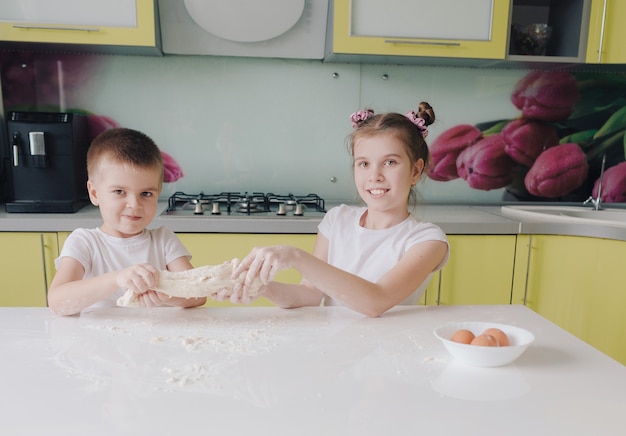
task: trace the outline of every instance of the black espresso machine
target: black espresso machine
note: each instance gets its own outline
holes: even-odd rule
[[[68,113],[28,112],[8,112],[6,133],[8,137],[2,155],[9,185],[8,196],[5,205],[6,212],[19,213],[73,213],[88,204],[86,158],[89,141],[86,116]]]

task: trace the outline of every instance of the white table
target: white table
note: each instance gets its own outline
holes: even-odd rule
[[[178,309],[103,309],[74,317],[56,317],[46,308],[0,308],[0,435],[360,435],[626,435],[626,368],[523,306],[441,306],[437,307],[399,307],[374,320],[343,308],[307,308],[291,310],[253,307]],[[432,333],[436,325],[463,320],[502,322],[521,326],[535,333],[536,341],[516,363],[500,368],[472,368],[455,362]]]

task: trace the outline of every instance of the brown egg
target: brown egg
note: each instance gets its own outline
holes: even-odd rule
[[[461,329],[461,330],[456,331],[452,336],[450,340],[456,342],[466,344],[470,344],[475,337],[475,335],[469,330],[465,329]]]
[[[482,334],[482,335],[477,336],[472,340],[470,344],[473,345],[482,346],[486,346],[499,347],[498,342],[496,338],[494,336]]]
[[[497,328],[489,328],[483,332],[483,335],[490,335],[496,338],[498,342],[499,346],[509,346],[510,342],[508,336],[501,330]]]

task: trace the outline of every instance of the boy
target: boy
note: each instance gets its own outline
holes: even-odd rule
[[[87,187],[91,203],[100,208],[103,224],[96,229],[77,229],[71,233],[55,263],[57,271],[48,293],[48,303],[51,310],[60,315],[76,314],[89,307],[115,306],[116,301],[128,288],[140,294],[140,305],[147,307],[164,305],[183,307],[192,307],[204,304],[207,298],[171,298],[167,295],[152,290],[158,283],[158,270],[182,271],[192,269],[189,253],[172,231],[165,227],[151,230],[146,229],[155,216],[163,180],[163,159],[160,151],[152,139],[140,132],[125,128],[115,128],[104,132],[94,139],[87,153],[88,180]]]

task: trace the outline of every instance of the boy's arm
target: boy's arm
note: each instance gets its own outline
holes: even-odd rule
[[[84,271],[82,264],[72,257],[63,257],[48,292],[48,305],[53,312],[60,315],[70,315],[78,313],[87,307],[107,297],[121,288],[130,288],[142,292],[156,285],[158,278],[158,270],[147,264],[139,264],[121,270],[103,274],[89,279],[83,279]]]

